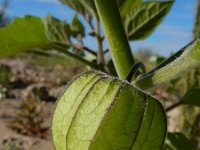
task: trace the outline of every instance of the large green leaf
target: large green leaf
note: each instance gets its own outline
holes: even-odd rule
[[[137,84],[142,88],[148,88],[153,86],[154,85],[170,81],[175,79],[184,75],[193,69],[196,69],[200,64],[200,37],[193,42],[188,45],[181,50],[182,52],[179,56],[179,57],[170,61],[170,63],[162,67],[157,69],[152,72],[145,74],[138,78]]]
[[[52,134],[54,145],[57,150],[115,150],[119,149],[130,150],[161,150],[164,142],[166,131],[166,119],[164,111],[160,103],[149,95],[138,89],[125,81],[118,80],[99,72],[94,72],[87,72],[79,76],[68,84],[68,87],[58,102],[53,116],[52,125]]]
[[[135,8],[136,7],[132,6],[136,9],[133,10],[124,17],[123,17],[125,29],[129,40],[133,40],[144,39],[152,33],[157,26],[158,26],[169,11],[173,3],[173,1],[159,1],[155,2],[146,2],[142,3]]]
[[[166,142],[164,150],[197,150],[197,148],[195,148],[193,143],[192,142],[192,141],[185,137],[186,136],[181,133],[168,133]]]
[[[29,50],[35,48],[40,48],[47,49],[51,47],[51,44],[48,39],[46,35],[45,27],[44,26],[42,20],[36,17],[27,16],[24,18],[16,18],[13,23],[9,25],[6,27],[0,29],[0,57],[12,55],[18,52],[21,52]]]
[[[65,22],[67,21],[61,21],[49,15],[48,17],[42,19],[37,17],[31,16],[26,16],[23,18],[15,18],[13,22],[14,23],[12,23],[6,27],[0,29],[0,57],[14,55],[19,52],[23,52],[35,49],[37,48],[42,49],[54,49],[53,43],[54,44],[55,43],[62,44],[67,48],[69,40],[70,40],[71,34],[70,26]]]

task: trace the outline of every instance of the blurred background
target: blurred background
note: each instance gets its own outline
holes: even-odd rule
[[[73,76],[92,68],[68,56],[63,57],[38,51],[36,52],[20,53],[16,55],[3,58],[0,59],[0,113],[0,150],[49,150],[53,149],[50,139],[50,125],[52,113],[57,99],[69,81]],[[200,0],[176,0],[171,9],[159,26],[154,31],[149,37],[144,40],[131,41],[130,44],[136,58],[144,62],[148,70],[150,70],[166,58],[183,47],[198,36],[200,32]],[[2,28],[9,24],[17,17],[23,17],[27,14],[44,18],[50,14],[56,18],[64,20],[68,23],[73,22],[75,11],[57,0],[0,0],[0,27]],[[170,132],[181,132],[198,147],[200,146],[200,111],[198,107],[188,106],[182,106],[168,112],[167,115],[169,119],[168,124],[168,128]],[[178,101],[180,97],[184,95],[189,88],[194,87],[200,87],[200,71],[199,68],[169,83],[152,88],[149,92],[159,99],[164,106],[167,107]],[[96,39],[91,36],[86,36],[81,42],[91,49],[97,49]],[[89,60],[96,62],[95,58],[91,55],[87,55],[75,47],[73,52],[82,57],[83,56]],[[80,21],[82,22],[85,29],[85,34],[90,32],[90,26],[85,22],[83,17],[79,16]],[[108,60],[111,58],[109,54],[104,57]],[[103,47],[107,47],[106,41],[103,41]]]

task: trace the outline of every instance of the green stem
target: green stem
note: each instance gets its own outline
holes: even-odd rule
[[[98,65],[104,65],[105,64],[104,59],[104,55],[102,42],[100,30],[100,24],[98,19],[96,19],[96,37],[98,45],[98,49],[97,60]]]
[[[182,101],[178,102],[172,105],[167,108],[166,107],[166,112],[168,112],[181,105],[182,103],[180,102]]]
[[[131,68],[134,63],[134,59],[132,55],[131,51],[126,34],[125,33],[120,14],[117,4],[115,0],[95,0],[95,4],[97,8],[102,24],[104,28],[105,35],[108,41],[108,43],[112,58],[113,61],[119,77],[121,78],[119,79],[126,79],[127,76]]]
[[[79,56],[68,51],[68,49],[67,51],[65,47],[62,47],[62,45],[57,45],[55,44],[54,46],[56,50],[57,50],[62,53],[67,55],[77,60],[78,60],[83,63],[89,66],[94,69],[98,67],[97,65]]]

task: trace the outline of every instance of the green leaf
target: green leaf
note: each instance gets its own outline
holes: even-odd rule
[[[169,11],[173,3],[173,1],[165,1],[147,2],[143,2],[142,4],[142,0],[117,0],[117,2],[119,6],[121,15],[123,18],[124,25],[128,36],[129,40],[136,40],[143,39],[150,35],[154,30],[160,23],[164,17]],[[96,8],[94,2],[94,0],[89,0],[85,1],[81,0],[59,0],[86,18],[89,16],[92,17],[98,18],[98,16]]]
[[[129,39],[130,40],[135,40],[144,39],[150,35],[161,22],[165,16],[166,16],[170,9],[173,3],[173,1],[164,1],[160,2],[156,1],[158,2],[146,2],[142,3],[139,5],[132,11],[125,16],[124,15],[123,20],[126,32]]]
[[[19,52],[23,52],[35,49],[37,48],[42,49],[54,49],[53,45],[54,43],[63,44],[67,49],[68,42],[70,38],[71,34],[70,28],[66,21],[61,21],[49,15],[49,16],[43,19],[37,18],[39,17],[30,16],[26,16],[23,18],[16,18],[13,23],[4,28],[0,28],[0,57],[14,55]]]
[[[86,15],[90,13],[86,10],[88,9],[85,9],[85,8],[80,1],[81,0],[60,0],[60,1],[68,6],[73,9],[80,14],[84,16],[86,16]]]
[[[158,150],[162,149],[163,144],[166,132],[166,119],[164,111],[160,103],[149,95],[138,89],[125,81],[118,80],[99,72],[92,72],[87,72],[79,76],[69,83],[67,88],[58,102],[53,116],[52,125],[52,137],[56,150],[65,150],[69,149],[76,150],[110,150],[125,149],[140,150],[138,149],[147,150],[151,149],[154,150]]]
[[[70,26],[71,28],[72,34],[74,37],[78,37],[76,36],[79,35],[79,34],[83,36],[84,38],[85,34],[85,29],[83,25],[79,19],[78,16],[78,14],[75,14],[71,24]]]
[[[165,66],[158,69],[153,72],[148,73],[142,76],[137,79],[137,85],[142,88],[148,88],[153,86],[154,85],[170,81],[175,79],[179,77],[184,75],[193,69],[194,69],[200,65],[200,39],[198,39],[193,42],[185,47],[184,48],[182,53],[179,57],[174,60],[173,60],[168,64]]]
[[[83,16],[86,17],[89,15],[90,16],[96,17],[98,16],[94,1],[95,0],[60,0],[60,1],[76,11],[77,12]],[[119,5],[120,8],[127,0],[117,0],[117,1]],[[124,5],[124,12],[126,7],[127,7],[127,3],[125,7]],[[134,0],[137,1],[139,0]]]
[[[80,14],[85,18],[88,18],[88,16],[93,17],[98,17],[96,8],[94,2],[94,0],[85,0],[87,1],[83,0],[60,0],[60,1],[68,6],[73,9]]]
[[[143,1],[141,0],[125,0],[122,2],[124,3],[120,5],[120,12],[122,16],[124,16],[133,11],[137,5],[141,3]],[[119,1],[118,3],[120,3]]]
[[[200,107],[200,89],[192,89],[188,91],[187,92],[184,96],[181,101],[181,104],[187,104],[196,106]]]
[[[60,0],[60,1],[76,11],[77,12],[83,16],[85,16],[89,15],[94,17],[98,17],[97,11],[95,5],[94,0]],[[127,13],[131,10],[133,10],[133,9],[136,5],[137,4],[142,1],[140,0],[116,0],[119,6],[122,13],[122,14],[126,14]]]
[[[44,23],[46,27],[46,31],[48,36],[48,39],[52,42],[60,43],[61,44],[65,44],[67,45],[70,39],[71,35],[70,25],[65,22],[67,21],[61,21],[54,17],[50,15],[49,15],[44,19]]]
[[[181,133],[168,133],[166,142],[164,150],[197,150],[197,148],[195,148],[193,143],[192,142],[192,141],[185,137],[186,136]]]
[[[90,15],[96,18],[98,18],[98,16],[94,1],[95,0],[80,0],[80,2],[89,13],[90,14],[92,14]]]
[[[40,48],[47,49],[51,47],[51,44],[48,39],[46,35],[45,27],[44,26],[42,20],[36,17],[29,16],[25,16],[25,18],[16,18],[13,23],[9,25],[6,27],[0,29],[0,57],[8,56],[13,55],[19,52],[22,52],[33,49],[34,48]]]

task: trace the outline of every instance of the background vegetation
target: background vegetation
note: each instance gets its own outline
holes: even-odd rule
[[[1,142],[0,149],[12,150],[15,149],[52,149],[49,131],[51,117],[55,103],[60,93],[65,87],[68,81],[75,75],[87,70],[96,69],[106,72],[116,77],[117,74],[110,56],[108,48],[102,44],[105,39],[96,10],[90,3],[76,3],[66,0],[61,0],[62,3],[73,9],[78,13],[74,15],[72,22],[68,23],[61,21],[50,15],[45,18],[40,18],[31,16],[27,16],[22,19],[18,18],[5,28],[0,29],[0,37],[1,55],[6,57],[0,59],[0,99],[1,97],[0,106],[0,137]],[[199,66],[185,75],[174,80],[157,86],[149,90],[150,93],[159,99],[167,111],[167,115],[169,119],[169,123],[168,127],[170,132],[167,137],[165,149],[183,149],[182,145],[185,144],[184,149],[196,149],[200,148],[200,112],[199,107],[191,106],[182,106],[180,102],[191,89],[200,89],[200,73]],[[149,36],[160,23],[170,10],[173,3],[172,1],[164,2],[147,3],[140,5],[140,1],[136,0],[133,4],[128,3],[124,6],[122,1],[118,0],[125,29],[129,41],[143,39]],[[166,58],[154,53],[148,49],[140,49],[134,54],[136,61],[142,61],[146,66],[146,72],[151,70]],[[200,31],[200,0],[197,0],[195,20],[193,30],[193,39],[198,38]],[[12,21],[5,15],[6,9],[9,5],[9,1],[5,0],[2,4],[3,7],[0,11],[0,26],[4,27]],[[88,35],[96,39],[97,50],[94,50],[86,46],[83,41]],[[83,17],[90,28],[90,32],[86,33],[85,28],[79,16]],[[40,31],[40,35],[35,31],[32,37],[27,35],[30,30],[36,27]],[[33,24],[28,27],[21,30],[20,26],[26,26],[27,21]],[[12,43],[16,37],[16,33],[21,33],[19,40]],[[137,72],[135,76],[144,73],[142,69]],[[33,42],[29,39],[37,37],[39,40]],[[8,39],[10,42],[11,47],[6,47]],[[196,94],[197,100],[200,95]],[[28,43],[29,45],[24,44],[21,46],[22,43]],[[200,106],[199,102],[195,106]],[[4,52],[2,48],[6,48]],[[137,5],[136,9],[132,10]]]

